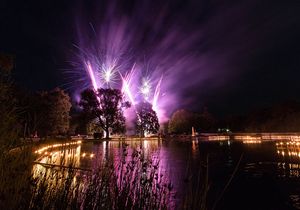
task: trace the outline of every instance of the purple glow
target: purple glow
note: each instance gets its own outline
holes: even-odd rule
[[[119,70],[119,75],[122,86],[121,85],[121,90],[127,100],[133,105],[134,109],[136,104],[143,101],[147,101],[152,104],[152,108],[157,114],[160,121],[166,120],[163,110],[160,110],[159,101],[162,79],[163,81],[163,77],[161,76],[156,85],[154,91],[151,87],[151,80],[146,77],[141,78],[140,74],[136,74],[136,66],[134,63],[131,70],[126,72],[124,77]],[[120,84],[113,81],[117,81],[116,68],[117,64],[115,63],[111,66],[107,66],[101,65],[102,67],[99,78],[94,76],[98,73],[93,70],[94,69],[89,61],[86,61],[87,72],[91,82],[94,90],[96,90],[101,87],[107,88],[111,88],[120,86]],[[97,81],[103,81],[99,87]],[[141,79],[142,86],[139,86],[140,82]]]
[[[93,11],[82,9],[79,17],[76,22],[78,34],[76,49],[75,69],[83,85],[77,84],[77,92],[81,92],[85,88],[116,88],[121,89],[127,99],[134,106],[140,102],[147,101],[152,104],[153,109],[157,112],[160,122],[165,122],[178,107],[196,106],[194,94],[188,94],[196,87],[207,92],[214,88],[218,88],[229,74],[224,74],[227,66],[223,63],[228,61],[226,57],[206,48],[206,40],[202,40],[204,28],[193,28],[188,25],[178,24],[176,17],[171,18],[166,9],[156,5],[152,5],[155,12],[149,10],[149,1],[142,0],[137,2],[130,14],[123,14],[123,10],[116,4],[111,3],[104,6],[101,17],[93,14],[100,14],[96,9],[101,9],[101,5]],[[84,71],[82,67],[89,60],[88,71]],[[201,96],[202,92],[198,91],[196,94]],[[83,71],[89,74],[82,75]]]
[[[153,95],[153,100],[152,104],[153,108],[154,111],[158,112],[158,99],[160,95],[160,91],[161,83],[163,78],[162,75],[155,89],[154,96]]]
[[[125,94],[133,106],[137,105],[136,104],[135,100],[134,99],[130,90],[130,84],[132,72],[128,74],[126,74],[125,79],[120,73],[120,76],[122,80],[123,85],[122,86],[122,92],[125,93]]]

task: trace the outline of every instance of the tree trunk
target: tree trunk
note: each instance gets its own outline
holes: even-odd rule
[[[23,138],[26,139],[26,135],[27,127],[27,122],[25,122],[23,136]]]
[[[109,130],[108,126],[105,130],[106,134],[106,139],[109,139]]]
[[[141,135],[140,133],[142,139],[143,138],[146,136],[144,134],[144,130],[141,130]]]

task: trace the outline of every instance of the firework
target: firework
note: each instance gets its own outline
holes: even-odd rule
[[[87,67],[89,77],[92,83],[93,88],[95,91],[99,88],[98,87],[94,73],[93,69],[92,68],[91,64],[88,60],[86,63],[86,69]]]
[[[153,98],[152,106],[153,110],[157,112],[159,111],[158,108],[158,101],[160,94],[161,87],[161,83],[163,78],[163,76],[161,76],[156,86]]]
[[[145,77],[141,77],[142,73],[142,68],[136,67],[136,62],[132,65],[131,69],[124,74],[121,73],[123,69],[118,66],[116,60],[109,65],[100,63],[101,59],[94,56],[90,59],[94,60],[92,64],[89,60],[84,61],[86,71],[92,88],[96,91],[100,88],[121,88],[121,92],[125,95],[124,96],[131,104],[133,106],[134,112],[132,112],[136,114],[135,105],[143,101],[151,103],[153,109],[157,114],[159,118],[164,112],[161,110],[162,108],[158,103],[161,96],[161,86],[163,78],[162,75],[158,80],[156,86],[152,87],[155,83],[150,78],[150,76]],[[101,69],[97,72],[95,72],[95,69]],[[93,68],[94,65],[97,68]],[[122,81],[119,83],[116,81]]]
[[[120,72],[120,76],[122,80],[122,93],[125,93],[132,105],[135,106],[136,103],[130,89],[130,85],[133,77],[135,68],[135,64],[134,64],[130,72],[125,75],[125,77],[122,76]]]
[[[149,79],[147,78],[143,78],[142,82],[142,86],[140,88],[140,92],[143,96],[144,100],[148,101],[149,97],[149,96],[151,93],[151,84]]]
[[[116,83],[117,77],[117,63],[115,59],[114,62],[111,64],[103,64],[101,67],[101,74],[100,72],[101,79],[103,82],[107,87],[111,87],[111,83],[112,84]]]

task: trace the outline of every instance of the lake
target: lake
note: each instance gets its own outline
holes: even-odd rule
[[[208,184],[207,205],[209,210],[213,208],[218,209],[300,209],[300,142],[294,141],[231,141],[227,140],[219,141],[204,141],[197,138],[190,139],[150,140],[125,141],[129,155],[133,148],[142,147],[149,157],[159,160],[159,169],[160,173],[165,175],[171,181],[175,193],[174,200],[175,209],[182,208],[183,199],[193,196],[197,198],[196,193],[206,184]],[[124,144],[118,141],[105,141],[96,143],[90,142],[76,143],[69,145],[63,149],[58,145],[54,147],[49,147],[39,152],[41,153],[37,161],[43,163],[57,165],[68,165],[69,161],[75,162],[75,167],[79,170],[91,170],[96,167],[98,163],[112,156],[117,160],[121,158]],[[36,164],[33,170],[37,174],[44,169],[44,165]]]

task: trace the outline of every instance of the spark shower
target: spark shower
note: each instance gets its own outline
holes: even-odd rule
[[[132,68],[123,75],[119,69],[118,62],[114,59],[112,63],[107,63],[95,62],[94,67],[88,59],[85,63],[86,72],[88,76],[94,90],[95,91],[101,88],[114,88],[114,86],[119,87],[120,85],[115,83],[120,80],[121,84],[121,90],[124,95],[134,108],[136,104],[142,101],[146,101],[152,104],[152,108],[157,114],[160,120],[164,120],[163,111],[159,107],[159,98],[161,95],[161,84],[163,77],[162,75],[156,84],[148,78],[141,78],[141,83],[138,77],[136,72],[137,70],[135,64],[133,64]],[[134,90],[139,90],[135,92]]]
[[[76,36],[73,49],[71,62],[73,67],[70,71],[71,81],[74,90],[74,94],[78,101],[81,90],[88,88],[116,88],[121,89],[127,99],[133,106],[142,101],[148,101],[156,112],[161,123],[166,121],[176,108],[188,106],[199,106],[192,100],[196,99],[192,94],[196,86],[198,94],[202,88],[207,91],[218,83],[216,73],[224,59],[218,59],[218,63],[207,57],[213,54],[208,50],[200,50],[204,43],[201,28],[193,26],[193,21],[186,21],[186,13],[192,14],[194,6],[187,3],[184,10],[173,6],[177,2],[146,1],[140,0],[127,7],[120,1],[105,1],[101,4],[96,2],[88,6],[82,3],[76,12]],[[222,70],[227,69],[222,66]],[[218,71],[218,76],[222,72]],[[212,82],[206,81],[215,80]]]

